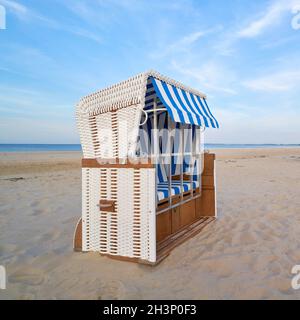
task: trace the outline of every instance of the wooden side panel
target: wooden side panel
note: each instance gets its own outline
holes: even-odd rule
[[[148,161],[146,162],[141,161],[140,163],[131,163],[129,160],[125,159],[122,163],[122,158],[121,160],[117,158],[112,160],[113,159],[104,159],[99,158],[95,159],[82,159],[82,168],[132,168],[136,169],[147,168],[154,168],[154,165]]]
[[[181,213],[181,207],[179,206],[172,209],[172,233],[174,233],[180,229],[181,225],[181,217],[180,211]]]
[[[202,187],[205,189],[209,189],[214,188],[214,183],[215,185],[214,179],[214,175],[206,175],[204,176],[203,174],[202,179]]]
[[[204,153],[204,170],[202,176],[202,190],[201,197],[196,200],[196,218],[205,217],[216,217],[216,200],[215,175],[215,154]]]
[[[181,227],[183,227],[190,224],[195,221],[196,217],[195,206],[195,200],[192,200],[188,202],[181,205],[180,222]]]
[[[215,158],[215,154],[208,153],[204,153],[204,170],[202,176],[210,175],[214,175],[214,167],[215,163],[214,163],[216,156]]]
[[[166,212],[165,212],[156,216],[156,236],[157,242],[161,241],[168,237],[170,234],[171,236],[172,228],[172,217],[171,210]]]
[[[215,217],[216,213],[215,202],[215,190],[213,189],[211,190],[203,190],[202,195],[200,198],[196,199],[196,213],[197,217],[204,217],[202,216],[211,217]]]

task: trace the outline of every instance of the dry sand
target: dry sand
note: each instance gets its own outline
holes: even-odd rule
[[[81,187],[80,154],[75,152],[23,154],[24,153],[0,154],[0,265],[5,265],[8,275],[7,290],[0,290],[0,299],[79,299],[130,299],[134,298],[151,299],[300,299],[300,291],[291,289],[292,267],[300,262],[300,149],[258,149],[254,150],[217,150],[218,220],[205,228],[200,234],[174,250],[169,257],[156,267],[140,265],[112,260],[95,253],[73,253],[72,240],[75,225],[81,214]]]

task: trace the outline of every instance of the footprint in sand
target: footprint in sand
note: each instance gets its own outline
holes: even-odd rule
[[[8,282],[11,283],[20,283],[28,285],[35,286],[39,285],[43,283],[45,279],[44,275],[42,271],[38,269],[33,269],[30,268],[26,269],[21,269],[9,276],[9,278]]]
[[[272,290],[277,290],[283,294],[290,295],[288,294],[293,294],[294,290],[291,287],[291,285],[290,278],[285,278],[281,276],[274,276],[270,278],[270,279],[266,281],[267,285],[274,289]]]
[[[236,269],[236,267],[238,263],[237,259],[234,257],[226,258],[224,257],[220,258],[216,258],[216,257],[212,259],[203,260],[201,264],[201,269],[205,271],[206,272],[216,274],[218,277],[223,278],[229,277],[233,275]]]
[[[114,300],[123,298],[125,293],[125,288],[124,284],[120,281],[115,280],[111,280],[113,281],[101,282],[100,287],[100,289],[98,293],[98,300],[107,300],[112,299]]]
[[[38,216],[44,213],[42,212],[44,211],[37,209],[33,209],[33,213],[32,211],[31,216]]]
[[[32,210],[31,216],[38,216],[42,214],[43,214],[43,210],[39,209],[38,207],[40,203],[39,201],[32,201],[29,205]]]
[[[232,241],[232,245],[248,245],[255,244],[257,241],[256,237],[249,231],[244,231],[240,233],[233,237]]]
[[[275,255],[261,254],[263,255],[258,255],[255,257],[255,261],[252,266],[252,271],[255,273],[261,272],[263,270],[267,270],[269,274],[271,271],[277,274],[278,273],[280,273],[280,265],[276,262],[277,258]]]
[[[54,240],[58,239],[60,237],[61,233],[61,232],[56,230],[54,231],[43,234],[40,238],[41,241],[45,241]]]
[[[34,201],[30,203],[30,206],[33,208],[37,207],[39,205],[39,201]]]
[[[76,218],[72,218],[74,217],[67,219],[62,221],[62,224],[74,224],[79,220]]]
[[[4,255],[6,253],[15,253],[18,248],[17,245],[13,244],[7,244],[5,245],[0,245],[0,255]]]

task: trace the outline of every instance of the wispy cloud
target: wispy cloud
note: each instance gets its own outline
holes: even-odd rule
[[[260,47],[263,49],[270,49],[293,43],[294,42],[298,41],[299,37],[298,33],[295,32],[292,36],[289,36],[270,41],[270,39],[266,39],[264,44]]]
[[[105,1],[100,1],[100,0],[89,2],[74,0],[68,0],[62,3],[65,8],[75,16],[88,25],[94,27],[102,29],[109,24],[117,23],[116,15],[117,13],[109,9],[111,6],[115,6],[115,2]]]
[[[271,28],[275,25],[278,24],[286,13],[291,12],[295,5],[300,3],[300,0],[279,0],[274,2],[267,8],[265,12],[258,17],[256,17],[245,26],[240,29],[237,33],[237,37],[244,38],[252,38],[260,35],[266,30]]]
[[[87,39],[92,40],[98,43],[103,43],[102,37],[95,33],[83,28],[79,28],[78,26],[66,25],[58,21],[45,16],[34,10],[26,6],[15,1],[9,0],[0,0],[0,4],[2,4],[16,16],[19,20],[27,22],[36,22],[42,24],[47,27],[67,32]]]
[[[85,38],[88,39],[92,40],[100,44],[103,44],[103,40],[101,36],[97,33],[88,31],[88,30],[80,28],[78,28],[74,26],[75,27],[64,27],[64,29],[65,29],[71,33],[72,33],[75,35],[77,35]]]
[[[243,82],[243,85],[248,88],[255,91],[277,92],[280,91],[289,91],[294,89],[300,87],[299,82],[300,84],[300,71],[284,71],[272,74]]]
[[[7,9],[13,13],[18,19],[29,22],[32,21],[37,21],[42,22],[48,26],[51,27],[57,27],[58,25],[56,21],[51,19],[24,5],[12,0],[0,0],[0,4],[4,5]]]
[[[125,33],[129,28],[133,35],[138,35],[143,34],[143,41],[151,43],[152,47],[156,47],[157,51],[153,54],[153,58],[165,56],[181,47],[182,49],[186,45],[191,45],[203,36],[210,32],[210,30],[204,31],[200,31],[193,26],[194,31],[182,39],[182,43],[179,41],[166,45],[166,39],[164,39],[164,45],[158,49],[161,35],[167,34],[170,29],[174,32],[174,26],[180,25],[180,21],[173,19],[178,13],[184,19],[191,21],[200,15],[194,0],[179,0],[181,1],[167,0],[162,1],[158,0],[149,1],[143,0],[101,0],[87,1],[77,0],[66,0],[59,3],[73,15],[77,20],[85,24],[94,30],[98,30],[103,34],[107,36],[108,32],[113,32],[118,29],[118,34]],[[153,38],[155,35],[156,46],[153,46]],[[176,38],[169,33],[168,36],[172,39]],[[122,43],[123,45],[128,40],[123,38]],[[149,28],[150,21],[154,21]]]
[[[173,60],[172,65],[173,69],[183,75],[187,76],[197,82],[197,86],[198,86],[200,90],[206,90],[233,95],[237,94],[236,90],[235,90],[233,85],[234,81],[234,76],[232,75],[232,71],[227,70],[224,66],[214,61],[207,61],[201,66],[196,68],[192,68],[184,66]]]
[[[214,47],[220,55],[227,56],[231,56],[236,53],[236,51],[240,44],[240,40],[254,39],[265,34],[268,30],[273,30],[281,24],[285,16],[290,15],[290,21],[292,18],[292,10],[300,5],[300,0],[277,0],[270,2],[267,7],[256,14],[239,19],[237,24],[230,26],[227,31],[222,34],[222,36]],[[265,48],[283,44],[287,40],[281,39],[274,42],[274,38],[271,42],[267,38],[263,47]]]
[[[188,34],[174,42],[168,45],[164,45],[163,48],[157,48],[156,51],[151,53],[149,57],[156,59],[166,57],[166,56],[182,52],[187,52],[191,50],[191,46],[196,43],[199,39],[204,37],[212,33],[220,31],[223,28],[220,26],[216,26],[216,27],[202,31],[202,30],[195,31]]]
[[[25,18],[29,15],[29,11],[27,7],[15,1],[9,0],[0,0],[0,4],[4,5],[6,8],[10,10],[20,18]]]

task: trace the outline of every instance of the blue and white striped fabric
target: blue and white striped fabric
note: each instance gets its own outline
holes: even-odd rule
[[[189,181],[183,181],[182,187],[180,181],[172,181],[171,190],[171,195],[177,195],[191,190],[191,182]],[[164,199],[169,197],[169,193],[168,182],[162,182],[157,185],[157,195],[158,201],[160,201]],[[193,180],[192,185],[193,190],[194,190],[199,187],[199,185],[198,181],[194,181]]]
[[[181,162],[180,155],[182,147],[185,153],[191,152],[191,139],[194,145],[196,142],[195,128],[193,125],[193,134],[191,138],[191,130],[182,131],[180,130],[173,130],[171,134],[173,135],[174,143],[172,146],[171,171],[171,175],[180,175],[182,165],[184,174],[190,174],[191,170],[194,170],[194,180],[197,180],[196,173],[197,175],[197,168],[195,160],[192,159],[190,155],[185,155],[183,159],[183,165]],[[153,127],[153,113],[150,113],[148,120],[140,129],[139,138],[140,149],[141,155],[145,157],[151,155],[151,148],[152,134],[151,130]],[[158,118],[159,140],[159,148],[161,154],[169,154],[169,148],[168,141],[169,143],[168,131],[161,129],[166,129],[168,126],[167,112],[159,112]],[[157,168],[157,183],[166,182],[168,179],[167,175],[168,167],[166,156],[160,156]],[[178,129],[180,128],[187,129],[190,125],[175,123],[170,124],[170,128]]]
[[[159,99],[158,106],[164,105],[167,109],[173,121],[181,123],[192,124],[205,127],[219,128],[219,124],[211,112],[205,99],[201,97],[177,87],[155,78],[151,77],[148,82],[147,86],[146,101],[145,105],[146,109],[153,105],[153,96],[157,95]]]

